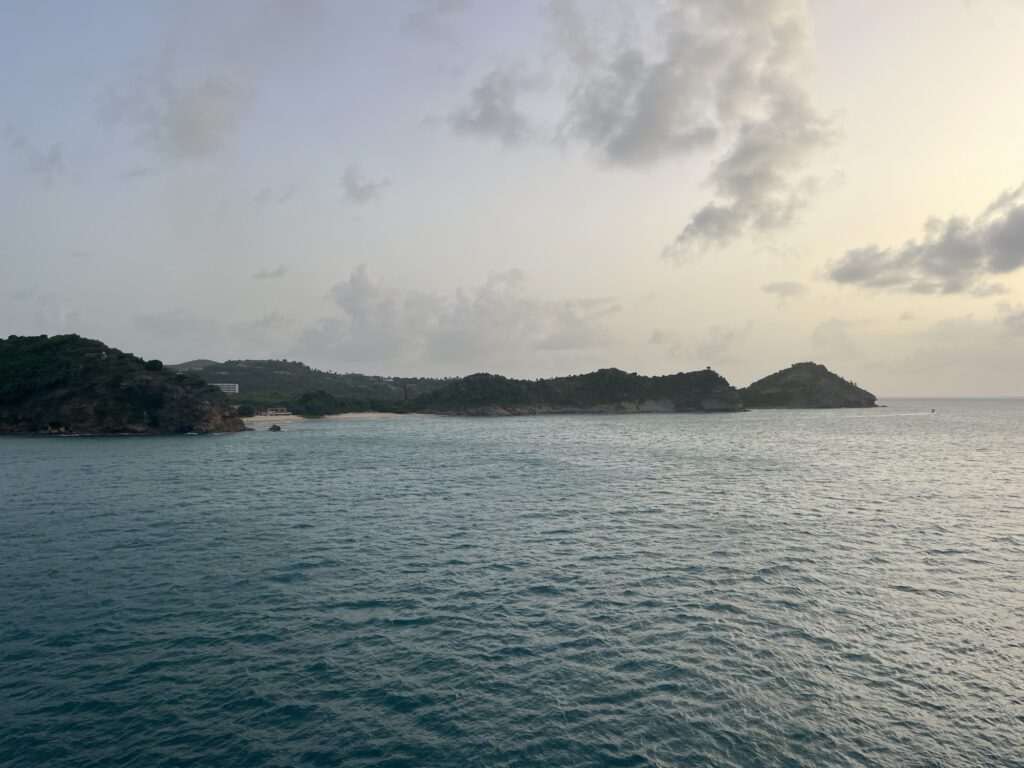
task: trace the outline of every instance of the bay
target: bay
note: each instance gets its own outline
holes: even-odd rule
[[[281,433],[156,438],[5,438],[0,448],[0,766],[293,766],[1024,765],[1024,400],[890,400],[886,408],[850,411],[761,411],[733,414],[484,418],[424,417],[288,423]]]

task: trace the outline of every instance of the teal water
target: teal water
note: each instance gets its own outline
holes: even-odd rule
[[[573,416],[480,419],[425,417],[285,424],[285,432],[175,438],[9,438],[0,440],[0,766],[594,766],[761,765],[1024,766],[1024,401],[891,401],[888,409],[699,415]]]

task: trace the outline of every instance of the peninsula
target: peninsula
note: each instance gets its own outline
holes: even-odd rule
[[[0,434],[158,434],[235,432],[246,428],[223,393],[188,374],[165,370],[160,360],[145,360],[78,335],[11,337],[0,341]]]

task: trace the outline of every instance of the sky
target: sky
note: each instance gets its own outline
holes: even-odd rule
[[[455,377],[481,371],[535,378],[611,367],[657,375],[712,366],[738,387],[798,361],[814,360],[882,396],[1024,396],[1024,2],[1018,0],[497,0],[0,0],[0,335],[79,333],[151,359],[293,359],[330,371]]]

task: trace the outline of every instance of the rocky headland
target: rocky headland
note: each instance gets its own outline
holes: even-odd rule
[[[230,432],[242,431],[246,428],[223,393],[194,376],[165,369],[160,361],[143,359],[77,335],[11,337],[0,341],[0,434],[164,434]]]
[[[765,377],[740,390],[739,394],[745,407],[755,409],[786,408],[859,408],[876,406],[876,396],[828,370],[824,365],[811,362],[795,363],[788,368]]]

